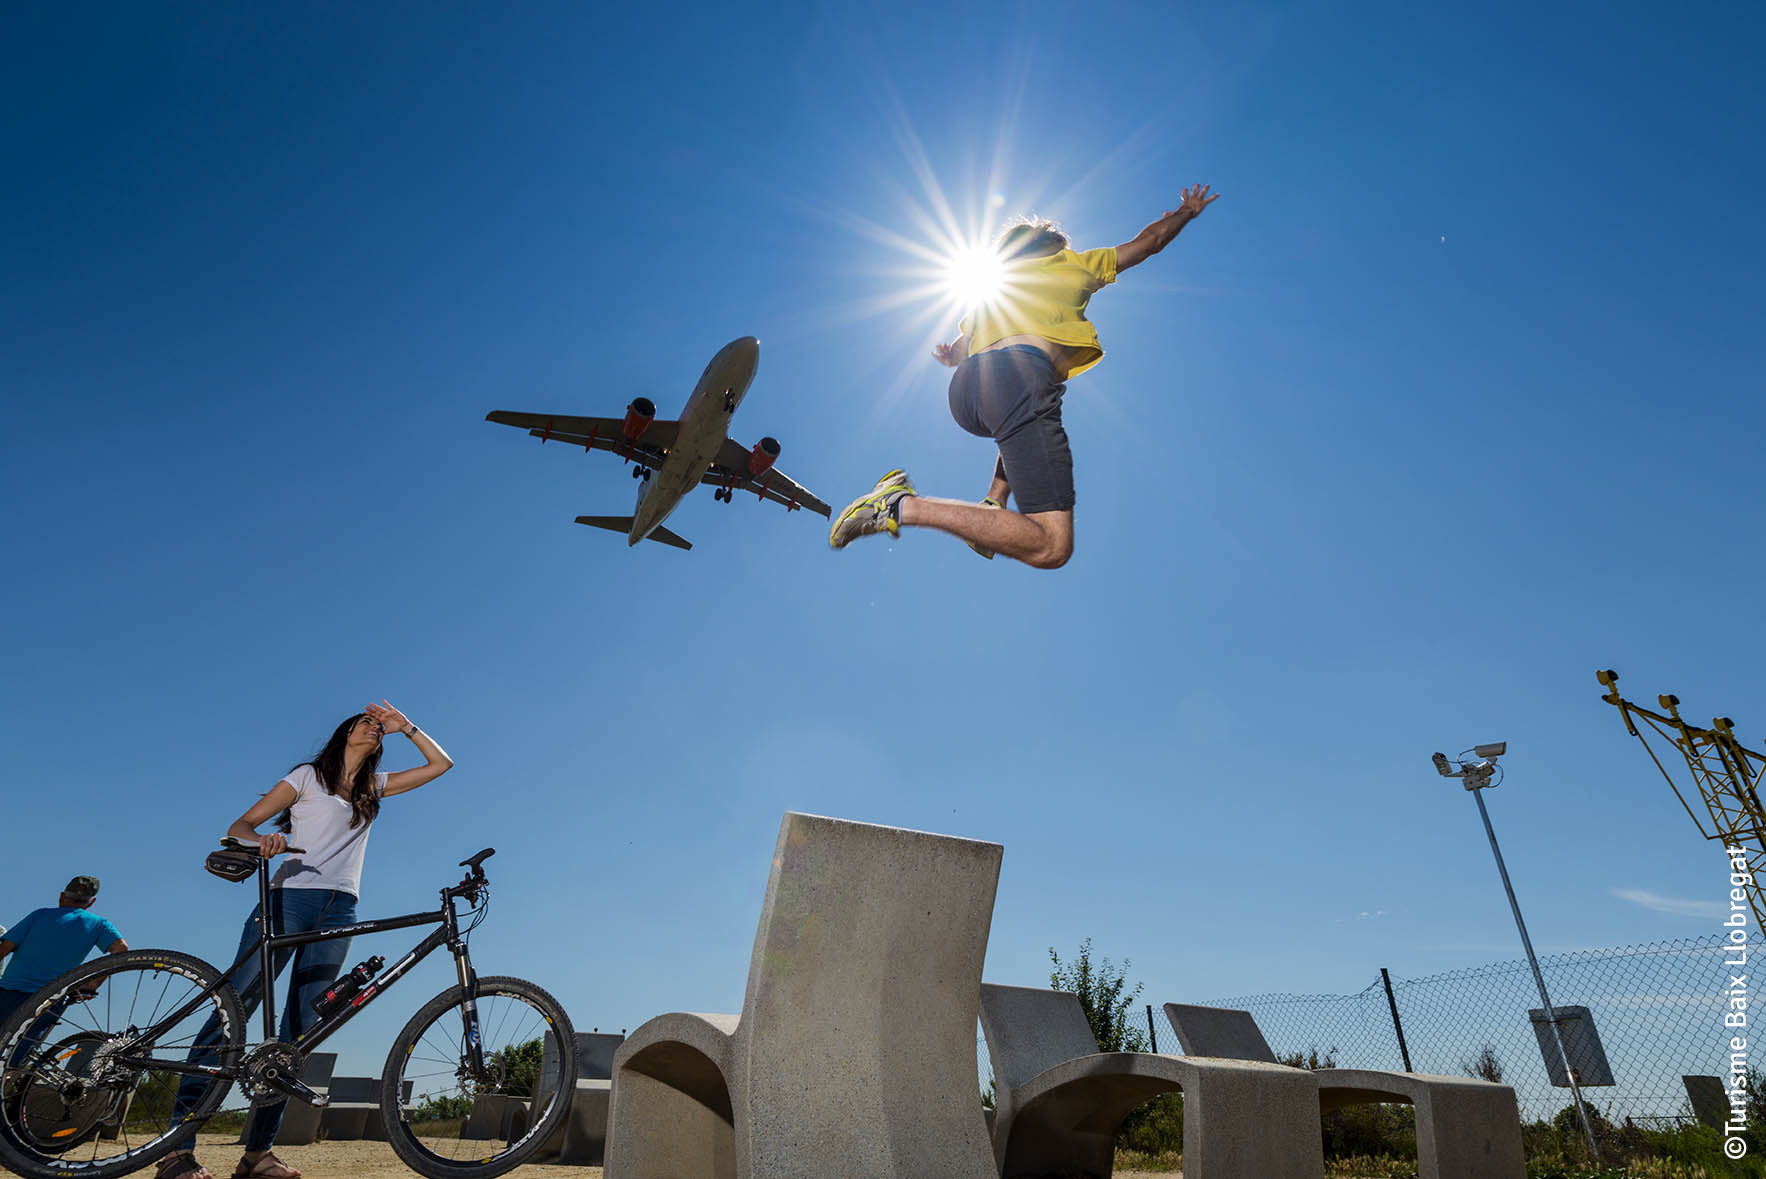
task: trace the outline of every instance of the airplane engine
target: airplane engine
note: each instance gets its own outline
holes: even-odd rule
[[[772,467],[781,451],[781,444],[773,437],[764,437],[754,447],[749,460],[748,467],[750,476],[758,477]]]
[[[622,426],[622,432],[627,442],[636,442],[647,429],[655,417],[655,406],[649,398],[637,397],[629,404]]]

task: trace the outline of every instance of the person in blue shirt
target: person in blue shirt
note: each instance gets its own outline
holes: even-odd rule
[[[10,928],[0,940],[0,961],[11,956],[0,976],[0,1023],[31,995],[59,975],[84,961],[91,950],[100,947],[107,953],[122,953],[129,947],[110,920],[89,911],[99,891],[99,879],[88,874],[74,877],[61,893],[57,907],[36,909]]]

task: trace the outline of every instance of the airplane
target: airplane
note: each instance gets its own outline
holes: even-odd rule
[[[628,548],[647,538],[688,551],[692,544],[661,525],[697,484],[715,485],[714,498],[729,504],[739,489],[784,505],[788,511],[804,508],[830,517],[830,506],[773,466],[782,448],[776,439],[764,436],[751,450],[728,438],[729,423],[753,379],[758,366],[759,344],[754,337],[741,337],[722,348],[707,365],[678,420],[655,420],[655,404],[645,396],[632,399],[623,419],[492,411],[485,420],[525,429],[543,443],[554,440],[621,455],[639,481],[636,504],[631,516],[576,516],[576,523],[627,534]]]

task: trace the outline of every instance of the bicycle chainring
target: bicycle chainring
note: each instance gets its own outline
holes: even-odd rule
[[[277,1042],[261,1045],[247,1054],[238,1081],[241,1090],[254,1106],[273,1103],[285,1099],[289,1094],[276,1083],[280,1078],[291,1077],[298,1079],[301,1073],[302,1056],[292,1045]]]

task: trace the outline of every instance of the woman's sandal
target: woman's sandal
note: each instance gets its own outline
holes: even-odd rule
[[[196,1160],[194,1150],[173,1151],[159,1160],[155,1174],[155,1179],[213,1179],[212,1174]]]
[[[301,1179],[301,1172],[289,1166],[270,1151],[266,1151],[253,1163],[242,1157],[231,1179]]]

